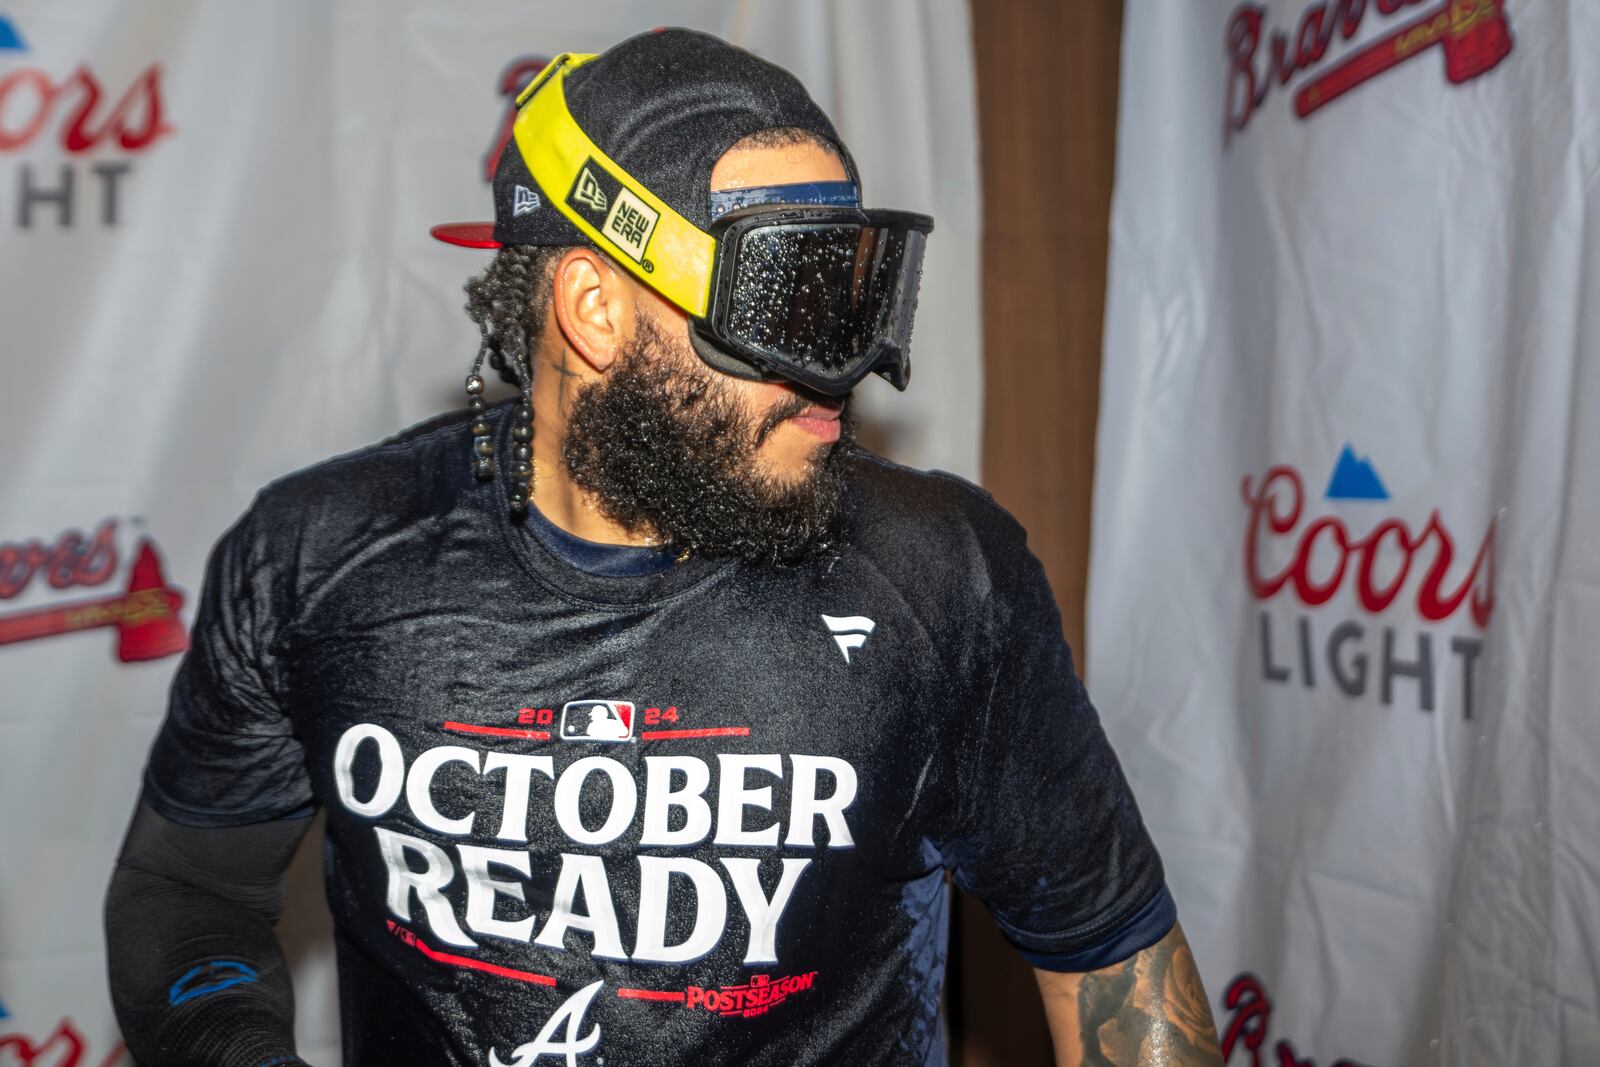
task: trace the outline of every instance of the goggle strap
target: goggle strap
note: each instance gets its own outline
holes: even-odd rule
[[[648,286],[692,316],[705,317],[709,304],[717,241],[678,213],[603,152],[579,126],[566,105],[563,84],[566,74],[594,56],[568,53],[555,58],[518,97],[520,109],[513,128],[514,140],[530,173],[551,204],[582,233]]]
[[[567,52],[559,55],[550,60],[521,91],[516,98],[515,105],[519,109],[535,93],[561,68],[575,69],[596,58],[597,54],[591,53],[577,53]]]

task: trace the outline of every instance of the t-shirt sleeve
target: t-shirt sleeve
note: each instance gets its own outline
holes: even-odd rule
[[[313,806],[305,755],[284,701],[280,662],[273,648],[286,611],[280,575],[273,569],[284,564],[264,536],[257,502],[219,540],[210,554],[188,648],[178,667],[170,691],[167,714],[153,745],[144,778],[144,801],[170,821],[199,826],[238,825],[309,813]]]
[[[976,714],[957,744],[955,822],[940,848],[958,886],[985,901],[1007,939],[1038,967],[1064,971],[1087,971],[1114,964],[1155,943],[1171,929],[1176,918],[1160,858],[1143,824],[1132,792],[1075,669],[1062,632],[1060,615],[1041,564],[1022,541],[1020,532],[991,565],[991,583],[988,669],[974,681]]]

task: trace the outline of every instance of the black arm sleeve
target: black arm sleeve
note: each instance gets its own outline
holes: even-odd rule
[[[145,1067],[262,1067],[303,1063],[294,1054],[291,978],[271,928],[281,914],[284,870],[312,819],[303,817],[230,827],[195,827],[172,822],[143,802],[137,808],[111,880],[104,911],[112,1001],[130,1053]]]

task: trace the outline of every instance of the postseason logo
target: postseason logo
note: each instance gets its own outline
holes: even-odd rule
[[[563,706],[560,729],[560,739],[612,742],[628,742],[634,740],[634,704],[623,701],[589,699],[568,702]]]

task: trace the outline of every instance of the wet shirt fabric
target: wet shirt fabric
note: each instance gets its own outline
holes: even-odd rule
[[[146,771],[144,800],[171,821],[224,827],[325,810],[327,890],[335,921],[346,1064],[943,1063],[938,1017],[947,930],[945,875],[986,902],[1007,937],[1041,966],[1105,965],[1157,941],[1174,921],[1159,859],[1071,662],[1049,587],[1020,527],[982,491],[953,476],[912,471],[862,453],[850,460],[855,532],[841,554],[788,570],[698,558],[618,576],[576,566],[506,514],[504,486],[474,480],[463,422],[450,417],[282,478],[266,487],[212,550],[192,636]],[[507,404],[489,410],[504,447]]]

